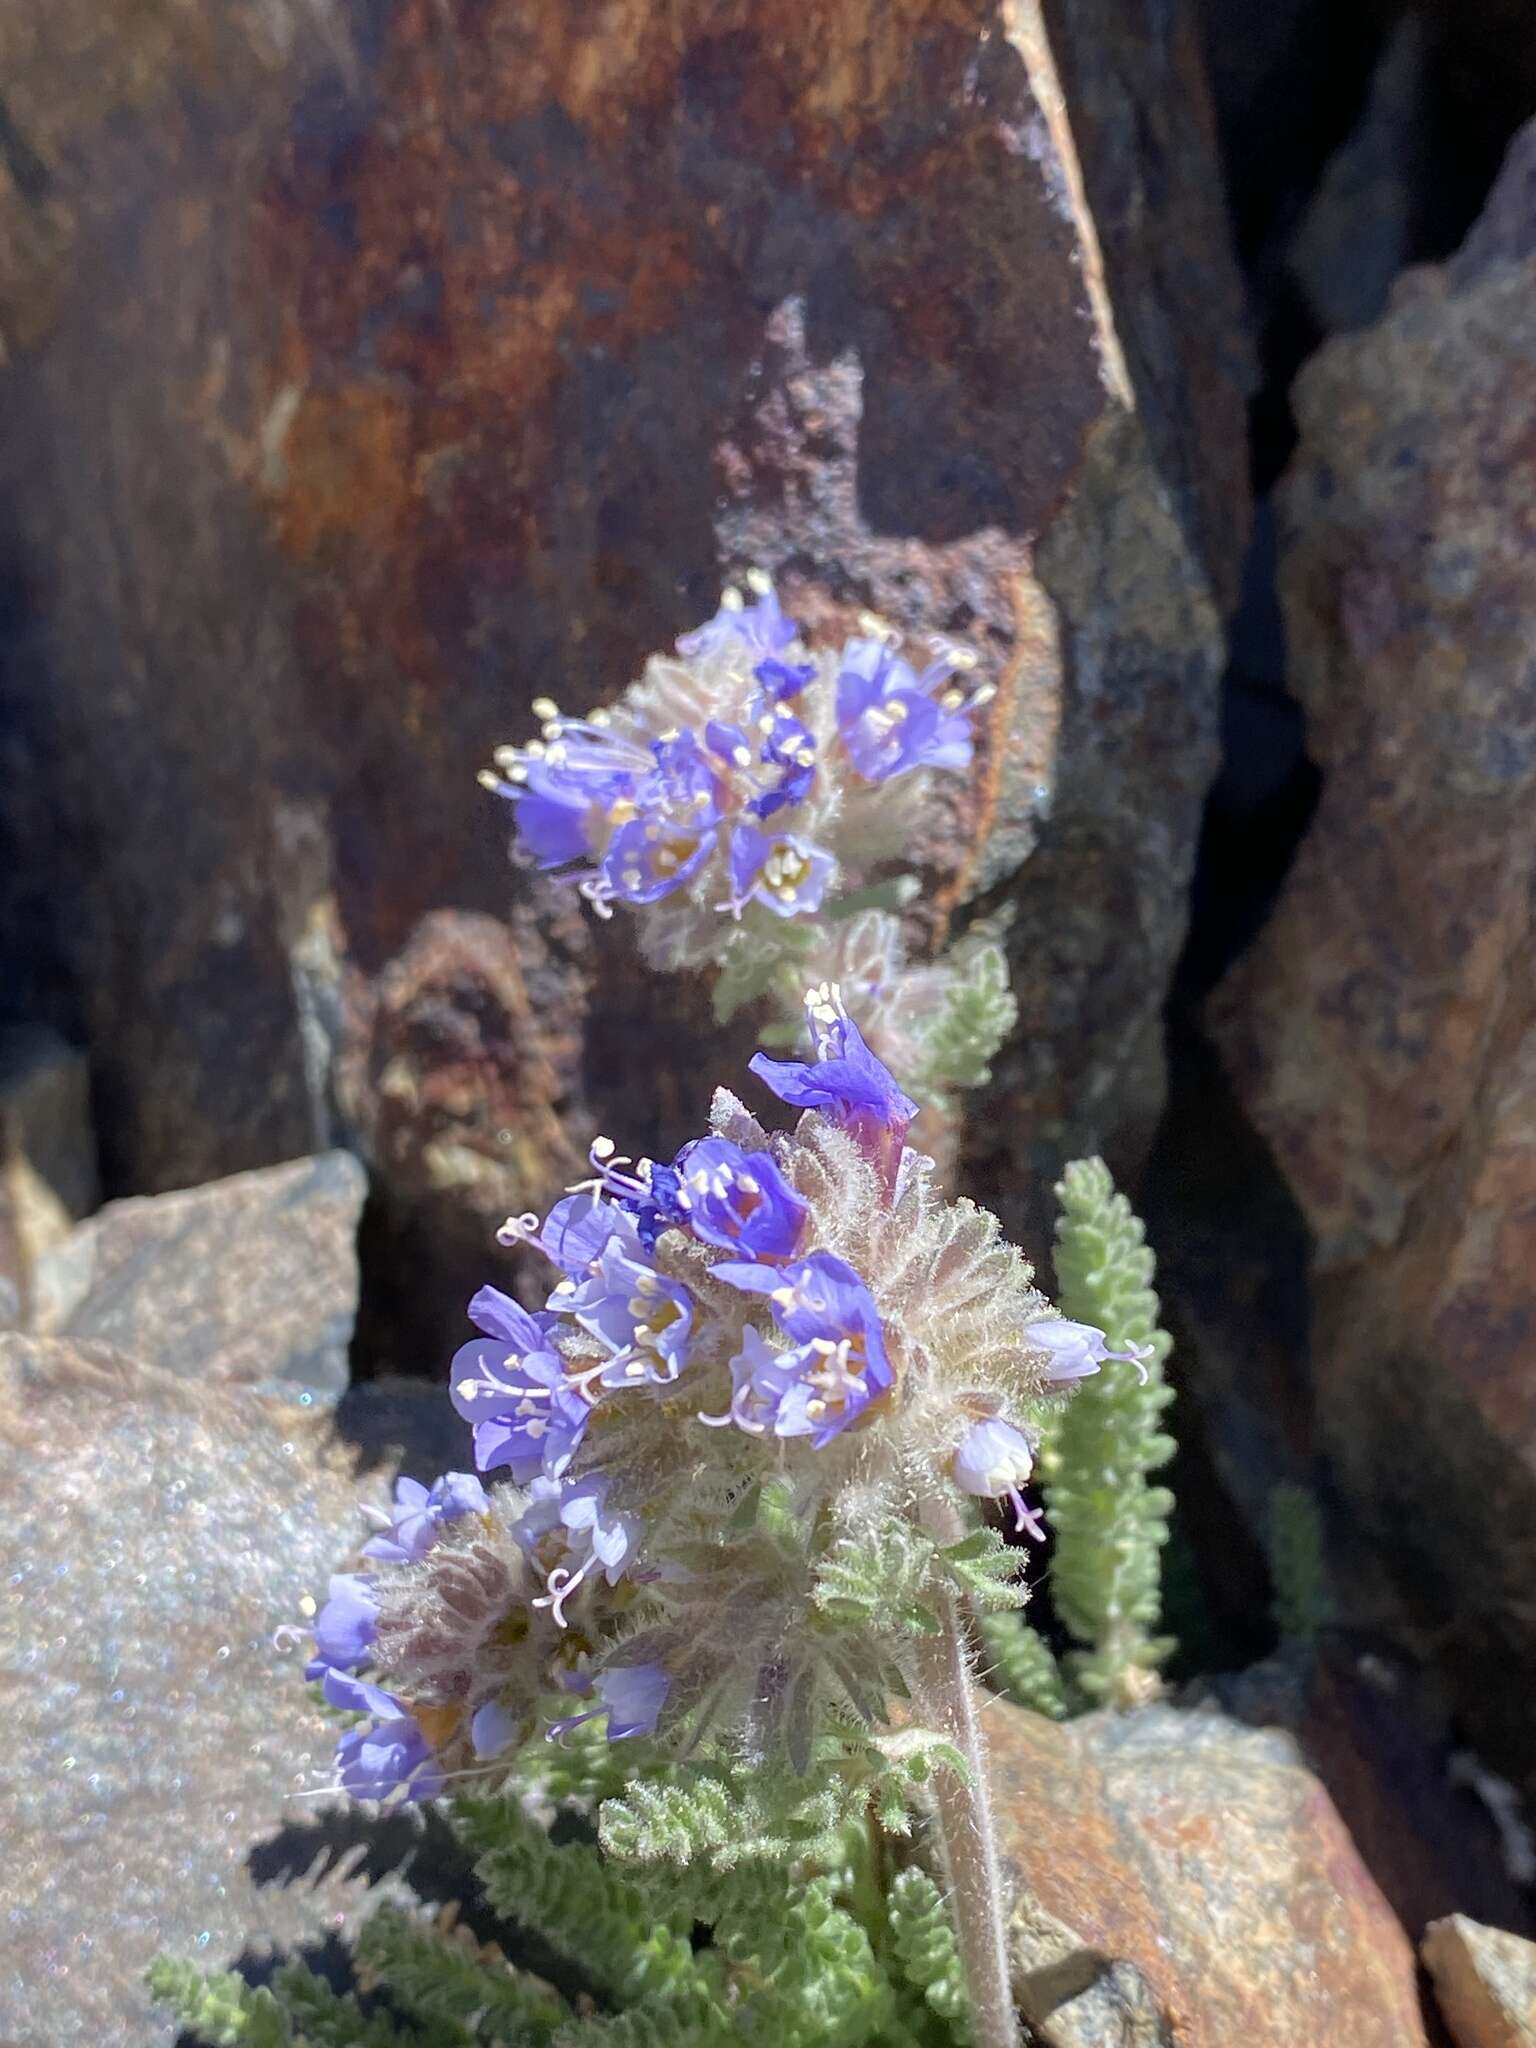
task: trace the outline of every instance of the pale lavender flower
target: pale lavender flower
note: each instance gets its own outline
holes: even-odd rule
[[[1033,1448],[1022,1432],[995,1416],[976,1423],[962,1440],[953,1457],[952,1470],[956,1483],[966,1492],[982,1498],[1007,1498],[1014,1508],[1018,1532],[1028,1532],[1035,1540],[1043,1540],[1045,1530],[1023,1499],[1021,1489],[1033,1474]]]
[[[611,1741],[655,1733],[671,1685],[670,1675],[658,1664],[646,1664],[627,1667],[611,1667],[594,1675],[585,1689],[598,1695],[601,1705],[551,1723],[546,1733],[554,1740],[604,1713],[608,1715],[607,1738]]]
[[[867,780],[879,783],[918,767],[962,769],[969,765],[972,749],[969,724],[957,692],[954,704],[933,694],[948,683],[955,664],[946,658],[933,663],[920,677],[886,640],[853,638],[843,649],[837,684],[836,713],[841,740],[857,771]]]
[[[1065,1382],[1093,1375],[1107,1359],[1134,1363],[1142,1380],[1147,1378],[1144,1361],[1151,1355],[1151,1347],[1135,1347],[1121,1351],[1110,1350],[1103,1332],[1095,1327],[1063,1318],[1048,1318],[1029,1323],[1022,1332],[1023,1342],[1033,1349],[1045,1352],[1051,1359],[1051,1380]]]
[[[761,658],[776,656],[793,643],[799,635],[798,624],[784,613],[774,589],[770,586],[753,591],[757,601],[750,605],[744,604],[739,593],[728,588],[715,615],[699,627],[678,637],[677,650],[685,656],[712,653],[736,641]]]
[[[516,1479],[526,1479],[541,1470],[563,1470],[585,1428],[591,1404],[549,1341],[555,1318],[545,1314],[533,1316],[498,1289],[482,1288],[470,1303],[470,1316],[487,1335],[460,1346],[450,1365],[450,1397],[459,1414],[472,1424],[477,1467],[483,1472],[506,1464]]]
[[[436,1480],[430,1489],[417,1480],[401,1475],[394,1484],[394,1515],[384,1517],[383,1526],[363,1547],[363,1555],[396,1565],[417,1560],[429,1549],[444,1524],[469,1514],[486,1512],[488,1504],[484,1488],[473,1474],[449,1473]]]
[[[892,1187],[908,1129],[918,1112],[918,1106],[900,1089],[890,1072],[868,1047],[835,986],[823,985],[806,996],[806,1013],[816,1057],[812,1062],[774,1060],[760,1052],[749,1061],[750,1070],[780,1098],[793,1107],[816,1109],[851,1134]]]
[[[332,1668],[324,1676],[325,1698],[340,1710],[364,1713],[372,1717],[368,1723],[347,1730],[337,1743],[336,1766],[340,1785],[355,1798],[385,1800],[398,1791],[409,1801],[426,1801],[440,1795],[444,1780],[428,1741],[402,1699],[380,1687]]]
[[[369,1662],[378,1631],[378,1609],[371,1576],[357,1574],[335,1574],[329,1580],[329,1597],[314,1621],[315,1654],[306,1667],[307,1679],[323,1678],[330,1669],[353,1670]]]

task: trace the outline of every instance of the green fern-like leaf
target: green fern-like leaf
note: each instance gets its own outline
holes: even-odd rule
[[[974,1612],[1015,1611],[1023,1605],[1028,1594],[1019,1577],[1020,1558],[993,1529],[982,1527],[936,1553],[939,1568],[962,1591]]]
[[[837,1900],[837,1879],[824,1876],[791,1891],[777,1915],[721,1923],[716,1934],[743,1984],[751,1987],[732,2012],[737,2039],[767,2048],[856,2048],[880,2037],[895,2019],[896,2003],[891,1982],[875,1957],[867,1931]]]
[[[146,1981],[153,1996],[172,2010],[180,2023],[214,2048],[291,2048],[294,2038],[288,2018],[268,1989],[254,1989],[232,1972],[205,1972],[178,1958],[160,1957],[146,1971]]]
[[[940,1889],[926,1872],[914,1866],[896,1873],[885,1904],[893,1948],[905,1980],[921,1992],[928,2007],[947,2022],[954,2042],[963,2045],[969,2038],[963,1974],[951,1924]]]
[[[604,1802],[599,1818],[600,1839],[607,1853],[622,1863],[668,1864],[680,1869],[696,1863],[720,1873],[748,1864],[820,1863],[837,1859],[843,1826],[864,1793],[856,1778],[823,1767],[807,1778],[762,1764],[747,1775],[711,1765],[684,1766],[666,1781],[632,1783],[623,1799]]]
[[[291,2024],[295,2041],[305,2048],[459,2048],[463,2038],[461,2029],[431,2026],[406,2032],[380,2013],[365,2014],[353,1996],[339,1994],[302,1964],[291,1964],[278,1971],[271,1984],[272,1994]]]
[[[471,1944],[426,1925],[396,1907],[380,1906],[365,1924],[357,1946],[358,1968],[366,1984],[385,1988],[393,2005],[417,2019],[455,2022],[469,2038],[518,2043],[518,2048],[535,2048],[551,2039],[570,2012],[558,1996],[501,1961],[481,1957]]]
[[[382,2013],[366,2013],[353,1996],[339,1994],[301,1963],[279,1969],[269,1987],[253,1988],[233,1973],[202,1973],[190,1965],[164,1957],[152,1965],[146,1979],[154,1996],[171,2006],[185,2025],[217,2048],[463,2048],[463,2029],[429,2026],[406,2034]]]
[[[921,1597],[934,1554],[934,1545],[904,1521],[893,1521],[871,1535],[864,1532],[839,1538],[817,1564],[813,1597],[817,1609],[837,1626],[860,1629],[878,1638],[901,1639],[936,1632],[940,1624]]]
[[[1072,1709],[1056,1657],[1032,1625],[1013,1614],[996,1613],[981,1616],[977,1624],[987,1658],[983,1674],[997,1690],[1019,1705],[1055,1720],[1066,1720]]]
[[[1057,1612],[1086,1649],[1070,1661],[1074,1678],[1088,1698],[1127,1704],[1145,1691],[1147,1678],[1173,1646],[1153,1636],[1161,1612],[1159,1552],[1166,1539],[1172,1496],[1148,1477],[1174,1453],[1174,1442],[1158,1425],[1171,1394],[1162,1377],[1171,1339],[1158,1327],[1159,1303],[1151,1285],[1155,1264],[1141,1225],[1100,1159],[1069,1164],[1056,1191],[1061,1206],[1055,1255],[1059,1301],[1064,1315],[1104,1330],[1111,1349],[1149,1346],[1144,1383],[1131,1363],[1112,1360],[1079,1384],[1042,1444],[1041,1467],[1056,1546],[1051,1585]]]
[[[918,1066],[912,1078],[920,1094],[937,1097],[983,1085],[991,1078],[991,1061],[1017,1021],[1017,1005],[1010,983],[1009,968],[1001,946],[988,937],[959,946],[949,962],[955,977],[937,1017],[920,1041]]]
[[[454,1819],[467,1844],[477,1852],[476,1871],[494,1908],[511,1919],[536,1930],[559,1952],[572,1958],[596,1986],[623,2006],[645,1999],[673,2007],[685,2016],[705,2012],[713,1988],[693,1955],[687,1924],[679,1918],[658,1920],[634,1886],[626,1882],[598,1850],[581,1841],[555,1846],[540,1827],[509,1800],[454,1801]]]
[[[1310,1645],[1334,1617],[1334,1604],[1328,1580],[1322,1519],[1316,1501],[1308,1489],[1288,1481],[1275,1486],[1269,1498],[1267,1551],[1274,1591],[1274,1616],[1283,1640]]]
[[[636,2009],[622,2013],[569,2020],[556,2037],[552,2048],[726,2048],[735,2037],[727,2021],[722,2018],[681,2024],[675,2012]],[[517,2048],[517,2044],[509,2042],[505,2048]]]

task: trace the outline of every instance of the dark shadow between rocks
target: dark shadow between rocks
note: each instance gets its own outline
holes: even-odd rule
[[[372,1890],[384,1884],[407,1885],[426,1908],[455,1907],[457,1920],[481,1943],[494,1944],[513,1965],[537,1975],[570,1998],[601,2000],[596,1988],[578,1968],[534,1932],[494,1912],[475,1876],[474,1864],[444,1816],[434,1808],[382,1809],[337,1803],[302,1821],[289,1822],[251,1849],[245,1864],[256,1886],[302,1887],[339,1873]],[[333,1934],[325,1942],[274,1955],[246,1951],[229,1966],[255,1985],[265,1982],[288,1960],[304,1961],[339,1992],[357,1989],[349,1948]]]

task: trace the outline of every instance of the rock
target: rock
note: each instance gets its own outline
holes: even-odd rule
[[[33,1271],[40,1257],[66,1238],[73,1224],[88,1214],[98,1199],[97,1165],[90,1109],[88,1068],[84,1057],[42,1027],[14,1026],[0,1030],[0,1328],[23,1321],[30,1302]]]
[[[1294,1736],[1303,1758],[1325,1787],[1363,1860],[1402,1925],[1411,1931],[1458,1909],[1522,1932],[1535,1932],[1528,1847],[1500,1807],[1500,1789],[1456,1743],[1435,1680],[1385,1639],[1332,1627],[1310,1646],[1294,1645],[1246,1671],[1209,1680],[1211,1693],[1228,1714],[1252,1726],[1280,1726]]]
[[[1528,1366],[1536,1296],[1527,1248],[1536,1203],[1536,959],[1528,900],[1536,843],[1536,694],[1530,685],[1529,620],[1536,608],[1536,486],[1526,444],[1536,402],[1531,305],[1536,273],[1536,127],[1518,138],[1481,220],[1451,263],[1404,277],[1380,326],[1323,349],[1295,390],[1303,441],[1283,494],[1283,585],[1294,685],[1309,715],[1309,746],[1326,771],[1322,799],[1269,926],[1216,997],[1211,1020],[1237,1091],[1291,1184],[1315,1240],[1314,1382],[1322,1433],[1362,1541],[1374,1544],[1443,1669],[1474,1741],[1494,1767],[1536,1783],[1525,1698],[1536,1679],[1536,1635],[1528,1595],[1536,1560],[1536,1396]]]
[[[141,1973],[159,1950],[225,1967],[241,1955],[318,1943],[348,1927],[371,1895],[345,1872],[364,1843],[312,1797],[335,1738],[302,1684],[302,1651],[274,1647],[274,1629],[299,1618],[361,1536],[351,1459],[324,1420],[235,1386],[210,1387],[130,1361],[101,1344],[0,1337],[0,1496],[7,1502],[9,1574],[0,1599],[0,1644],[7,1700],[6,1854],[0,1869],[0,1919],[8,1930],[0,1967],[0,2039],[69,2048],[141,2048],[171,2041],[177,2029],[149,2004]],[[305,1883],[259,1883],[257,1873],[302,1875],[323,1850],[329,1853]],[[382,1476],[363,1490],[375,1503],[388,1492]]]
[[[1031,1895],[1015,1921],[1021,1996],[1035,1999],[1032,2025],[1054,2027],[1051,1986],[1084,2017],[1043,2038],[1064,2048],[1176,2040],[1180,2048],[1294,2048],[1298,2042],[1347,2042],[1354,2048],[1424,2048],[1411,1946],[1361,1862],[1336,1812],[1286,1736],[1243,1729],[1219,1714],[1155,1706],[1058,1725],[998,1702],[988,1720],[1004,1854]],[[1063,1940],[1061,1927],[1077,1933],[1075,1952]],[[1154,2003],[1165,2031],[1153,2028]]]
[[[1422,1957],[1433,1979],[1437,2001],[1458,2048],[1536,2048],[1536,1944],[1457,1914],[1431,1924],[1422,1943]]]
[[[57,908],[57,977],[85,1016],[118,1187],[188,1185],[337,1141],[367,1151],[385,1260],[409,1243],[421,1301],[454,1314],[459,1282],[429,1270],[437,1239],[549,1195],[597,1126],[659,1149],[696,1128],[722,1066],[704,998],[642,975],[610,932],[595,947],[564,894],[506,874],[501,816],[471,783],[492,744],[529,731],[534,698],[591,708],[709,607],[740,552],[796,578],[828,622],[874,602],[916,632],[966,631],[1002,684],[972,807],[942,849],[942,913],[1006,881],[1037,840],[1060,851],[1018,925],[1020,984],[1050,986],[1030,1025],[1051,1035],[984,1111],[1035,1131],[1042,1161],[1071,1143],[1135,1150],[1158,1108],[1156,1032],[1213,745],[1218,629],[1206,585],[1224,586],[1244,522],[1232,280],[1186,5],[1102,7],[1113,78],[1062,9],[1063,76],[1035,4],[771,5],[693,0],[663,16],[636,0],[589,15],[548,0],[458,0],[386,9],[193,1],[145,25],[141,0],[22,0],[0,27],[8,125],[0,220],[21,253],[0,307],[13,358],[0,475],[29,604],[27,638],[8,674],[18,758],[55,797],[46,844],[17,816],[0,856],[0,900],[40,876]],[[1059,1066],[1082,1076],[1095,1109],[1070,1129],[1053,1091]],[[612,1060],[586,998],[600,974],[604,1010],[632,1027]],[[509,944],[475,936],[516,903]],[[94,375],[106,333],[123,374]]]
[[[1327,166],[1290,239],[1286,262],[1324,334],[1362,328],[1380,316],[1398,272],[1412,259],[1418,223],[1418,181],[1426,175],[1429,152],[1424,131],[1424,70],[1428,55],[1428,29],[1421,14],[1400,18],[1383,47],[1359,121]]]
[[[1131,1964],[1112,1959],[1084,1946],[1080,1936],[1026,1895],[1016,1907],[1009,1926],[1016,2001],[1041,2048],[1175,2048],[1174,2036],[1147,1982]]]
[[[363,1170],[350,1154],[333,1152],[180,1192],[111,1203],[46,1257],[37,1271],[36,1323],[40,1333],[105,1344],[187,1379],[274,1384],[334,1397],[345,1388],[358,1289],[355,1237],[367,1185]]]

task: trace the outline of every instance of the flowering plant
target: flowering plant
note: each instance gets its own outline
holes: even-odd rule
[[[559,1276],[537,1312],[489,1286],[470,1305],[479,1332],[452,1361],[450,1398],[471,1426],[479,1471],[508,1473],[506,1484],[451,1474],[429,1490],[403,1481],[394,1520],[364,1547],[365,1571],[338,1577],[316,1624],[315,1675],[332,1705],[357,1716],[338,1745],[338,1781],[360,1798],[435,1799],[449,1782],[496,1784],[518,1773],[528,1744],[600,1724],[609,1743],[641,1735],[672,1754],[713,1755],[782,1779],[805,1778],[833,1745],[855,1798],[914,1756],[928,1760],[958,1914],[959,1959],[977,2009],[1010,2012],[998,1917],[1004,1895],[992,1855],[965,1608],[1018,1605],[1011,1554],[981,1525],[980,1501],[1005,1499],[1020,1532],[1042,1533],[1027,1500],[1042,1417],[1111,1358],[1139,1365],[1139,1349],[1111,1350],[1102,1331],[1059,1316],[986,1210],[939,1196],[930,1163],[905,1143],[917,1107],[866,1044],[833,988],[808,997],[811,1060],[754,1059],[764,1089],[801,1113],[792,1131],[773,1133],[722,1089],[710,1130],[667,1162],[629,1162],[598,1140],[591,1182],[502,1234],[541,1252]],[[894,1733],[896,1702],[909,1701],[920,1726]]]
[[[629,1159],[599,1138],[588,1181],[500,1232],[553,1271],[540,1307],[488,1285],[468,1305],[476,1333],[453,1357],[448,1393],[472,1432],[476,1472],[397,1484],[395,1501],[317,1615],[308,1674],[342,1720],[335,1778],[357,1800],[444,1804],[491,1907],[571,1958],[575,2003],[489,1949],[388,1906],[371,1915],[356,1952],[359,1980],[388,2001],[368,2008],[295,1965],[264,1988],[162,1962],[155,1987],[215,2042],[274,2048],[480,2041],[576,2048],[718,2048],[739,2040],[792,2048],[1009,2048],[1018,2035],[976,1677],[984,1656],[1007,1690],[1047,1712],[1142,1696],[1166,1647],[1151,1636],[1168,1496],[1146,1480],[1172,1447],[1157,1429],[1165,1349],[1139,1225],[1096,1160],[1067,1169],[1056,1308],[987,1210],[943,1195],[934,1163],[908,1142],[920,1103],[975,1078],[1013,1014],[1003,957],[989,938],[921,967],[906,962],[897,918],[867,900],[916,826],[930,775],[966,765],[974,705],[952,651],[917,675],[881,633],[811,657],[765,585],[659,658],[613,711],[572,722],[547,711],[543,740],[502,754],[492,785],[515,805],[520,855],[574,881],[601,916],[629,903],[653,962],[688,965],[724,954],[716,1007],[786,991],[809,963],[855,970],[849,991],[817,978],[793,1034],[805,1056],[751,1061],[775,1129],[722,1088],[708,1128],[666,1161]],[[1020,1562],[983,1513],[996,1501],[1018,1536],[1041,1540],[1040,1478],[1057,1543],[1058,1615],[1085,1646],[1065,1666],[1020,1619]],[[562,1810],[587,1829],[558,1844],[545,1823]]]
[[[931,826],[934,776],[963,772],[973,760],[973,715],[993,695],[990,684],[972,682],[972,650],[943,642],[920,670],[905,658],[892,631],[874,617],[836,650],[809,651],[765,576],[751,577],[750,599],[729,588],[715,617],[649,662],[642,677],[614,705],[574,718],[541,699],[542,735],[524,746],[501,748],[480,781],[514,807],[516,858],[575,886],[602,919],[630,908],[645,958],[660,968],[713,967],[719,1019],[765,995],[778,1009],[777,1037],[795,1037],[803,989],[824,980],[839,983],[871,1043],[925,1102],[979,1082],[1015,1015],[1005,964],[990,927],[975,928],[940,962],[909,962],[897,910],[919,887],[901,865]]]

